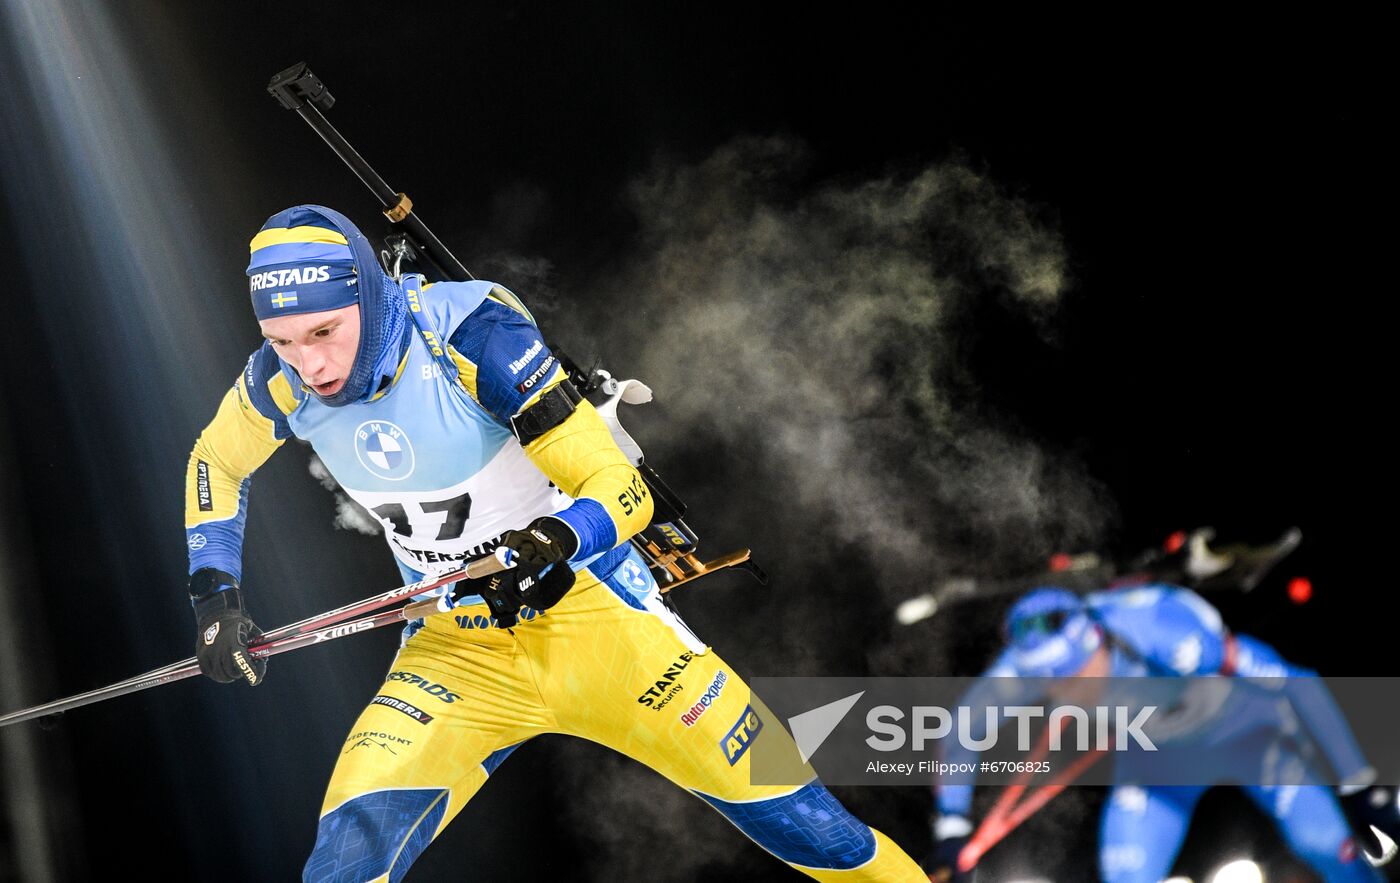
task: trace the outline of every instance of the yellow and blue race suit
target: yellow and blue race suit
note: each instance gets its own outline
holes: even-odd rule
[[[549,611],[524,610],[513,629],[500,628],[476,595],[411,627],[385,682],[351,728],[327,790],[314,849],[303,874],[307,881],[396,881],[516,747],[539,733],[565,733],[590,739],[639,760],[709,803],[763,848],[813,878],[825,880],[924,880],[916,864],[891,841],[854,818],[815,778],[802,787],[750,785],[748,748],[756,738],[788,739],[780,728],[762,726],[745,682],[664,604],[649,569],[627,542],[651,517],[652,505],[643,482],[586,399],[566,420],[522,448],[509,423],[566,375],[515,296],[488,282],[426,284],[411,275],[400,284],[412,321],[405,324],[400,361],[392,380],[363,401],[328,408],[266,344],[254,354],[193,450],[188,469],[187,526],[192,570],[212,566],[239,576],[248,478],[288,436],[308,441],[347,493],[382,521],[390,548],[406,577],[414,580],[488,551],[503,532],[549,514],[565,520],[579,537],[576,587]]]

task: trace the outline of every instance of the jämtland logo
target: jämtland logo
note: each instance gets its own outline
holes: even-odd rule
[[[508,363],[512,374],[518,374],[523,368],[527,366],[532,359],[540,353],[543,348],[543,344],[541,340],[536,339],[528,349],[524,352],[520,358]]]

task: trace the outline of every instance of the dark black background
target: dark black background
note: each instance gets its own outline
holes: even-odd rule
[[[306,59],[341,100],[330,117],[478,275],[499,276],[512,253],[545,257],[565,317],[569,291],[606,275],[632,244],[636,224],[621,194],[658,155],[696,162],[737,135],[785,135],[808,145],[810,183],[854,181],[955,159],[991,177],[1061,231],[1073,275],[1050,343],[993,301],[977,309],[967,357],[986,410],[1081,462],[1117,501],[1102,547],[1124,553],[1206,522],[1230,538],[1265,540],[1296,523],[1307,540],[1287,569],[1250,596],[1219,599],[1230,621],[1328,674],[1390,674],[1384,437],[1387,280],[1378,235],[1390,212],[1364,22],[1121,19],[968,21],[940,11],[864,6],[835,15],[706,7],[487,8],[471,5],[126,3],[113,17],[136,78],[176,150],[168,174],[197,183],[188,193],[213,263],[176,267],[169,279],[178,296],[226,302],[192,338],[246,353],[258,339],[253,321],[237,322],[246,240],[268,214],[299,201],[337,205],[377,233],[370,197],[303,125],[262,91],[271,73]],[[187,653],[179,524],[183,457],[151,458],[119,439],[122,422],[192,386],[205,411],[175,415],[185,451],[239,365],[235,358],[192,378],[148,373],[126,400],[93,400],[86,380],[105,371],[99,320],[63,340],[32,331],[63,283],[63,221],[11,213],[4,218],[9,287],[1,339],[11,547],[29,566],[17,597],[33,658],[32,701],[88,690]],[[135,869],[157,879],[289,879],[311,847],[319,797],[344,732],[388,660],[394,637],[377,634],[280,660],[256,694],[189,681],[72,713],[40,738],[65,880]],[[601,872],[587,829],[569,823],[561,768],[600,757],[549,736],[520,751],[409,878],[573,879]],[[329,598],[358,598],[398,581],[377,541],[331,531],[332,503],[305,474],[303,453],[282,453],[257,478],[246,581],[271,625],[329,606],[296,594],[304,583],[336,586]],[[752,637],[782,629],[781,598],[756,605],[737,576],[685,600],[685,613],[741,673],[771,674]],[[871,643],[893,640],[884,614],[863,619],[860,556],[838,550],[813,559],[856,624],[811,650],[819,672],[863,672]],[[651,456],[683,495],[753,477],[720,446]],[[917,856],[926,846],[923,794],[842,795]],[[690,833],[722,856],[705,878],[791,877],[718,821]],[[761,535],[734,535],[714,507],[691,520],[702,533],[780,560]],[[1288,604],[1282,576],[1307,573],[1318,591],[1306,607]],[[669,844],[640,824],[635,848],[666,864]],[[684,335],[660,322],[650,346],[684,347]],[[644,308],[646,291],[627,291],[611,303]],[[138,518],[123,509],[146,498],[161,501]],[[13,130],[6,151],[35,149]],[[296,540],[260,558],[276,537]],[[985,661],[961,656],[960,675]]]

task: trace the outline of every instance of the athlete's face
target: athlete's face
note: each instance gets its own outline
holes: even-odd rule
[[[358,304],[328,311],[281,316],[259,321],[263,334],[271,343],[278,356],[297,371],[304,383],[321,396],[332,396],[344,386],[353,365],[360,337],[360,313]]]

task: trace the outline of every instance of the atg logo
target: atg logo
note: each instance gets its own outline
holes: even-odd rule
[[[415,460],[412,445],[404,431],[396,424],[386,421],[366,421],[355,430],[355,450],[360,463],[373,475],[385,480],[396,481],[408,478],[414,472]]]
[[[738,720],[719,744],[730,766],[735,765],[751,746],[755,737],[762,730],[763,722],[750,705],[745,708]]]

